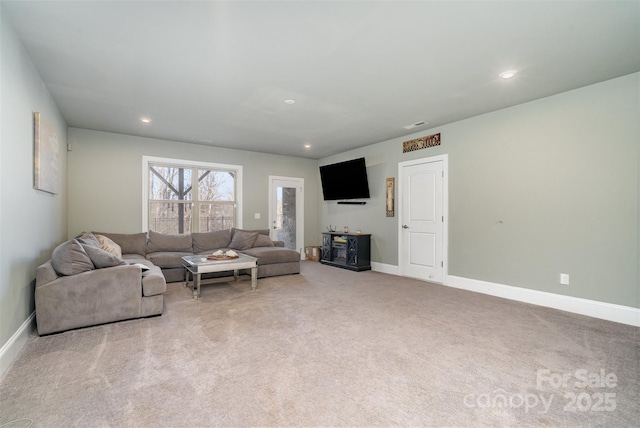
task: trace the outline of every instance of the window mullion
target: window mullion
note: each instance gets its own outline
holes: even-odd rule
[[[199,188],[199,182],[198,171],[196,167],[192,167],[192,179],[191,183],[192,189],[191,188],[193,206],[192,204],[192,223],[191,227],[193,232],[200,232],[199,228],[200,222],[199,218],[200,218]]]

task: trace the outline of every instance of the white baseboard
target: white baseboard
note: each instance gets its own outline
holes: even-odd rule
[[[494,283],[461,277],[453,276],[448,276],[446,282],[447,286],[490,295],[503,298],[556,309],[629,325],[640,327],[640,309],[631,307],[574,297],[524,288]]]
[[[373,271],[389,274],[398,276],[399,274],[399,266],[395,265],[391,265],[377,262],[371,262],[371,266]]]
[[[1,377],[14,360],[31,334],[35,331],[35,310],[28,318],[4,345],[0,349],[0,377]]]

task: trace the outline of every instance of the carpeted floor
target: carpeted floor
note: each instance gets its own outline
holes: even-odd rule
[[[202,300],[194,301],[188,288],[170,283],[163,316],[92,327],[44,337],[31,336],[17,359],[0,380],[0,427],[52,427],[161,426],[165,427],[242,426],[638,426],[640,419],[640,329],[619,324],[375,272],[353,272],[304,261],[301,274],[259,280],[257,290],[251,293],[249,278],[203,286]]]

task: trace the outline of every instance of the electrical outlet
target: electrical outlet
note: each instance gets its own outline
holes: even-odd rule
[[[261,214],[259,213],[254,213],[254,217],[255,219],[259,219],[261,218]]]
[[[570,283],[570,279],[569,274],[560,273],[560,284],[565,285],[569,285]]]

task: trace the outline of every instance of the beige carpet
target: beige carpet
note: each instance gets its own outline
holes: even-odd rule
[[[53,427],[159,426],[174,427],[221,426],[626,426],[640,425],[639,329],[622,325],[375,272],[357,273],[303,261],[302,274],[259,280],[258,290],[251,292],[249,278],[203,286],[202,300],[192,300],[190,291],[179,284],[170,284],[163,316],[87,328],[45,337],[31,336],[17,359],[0,380],[0,427],[48,426]]]

